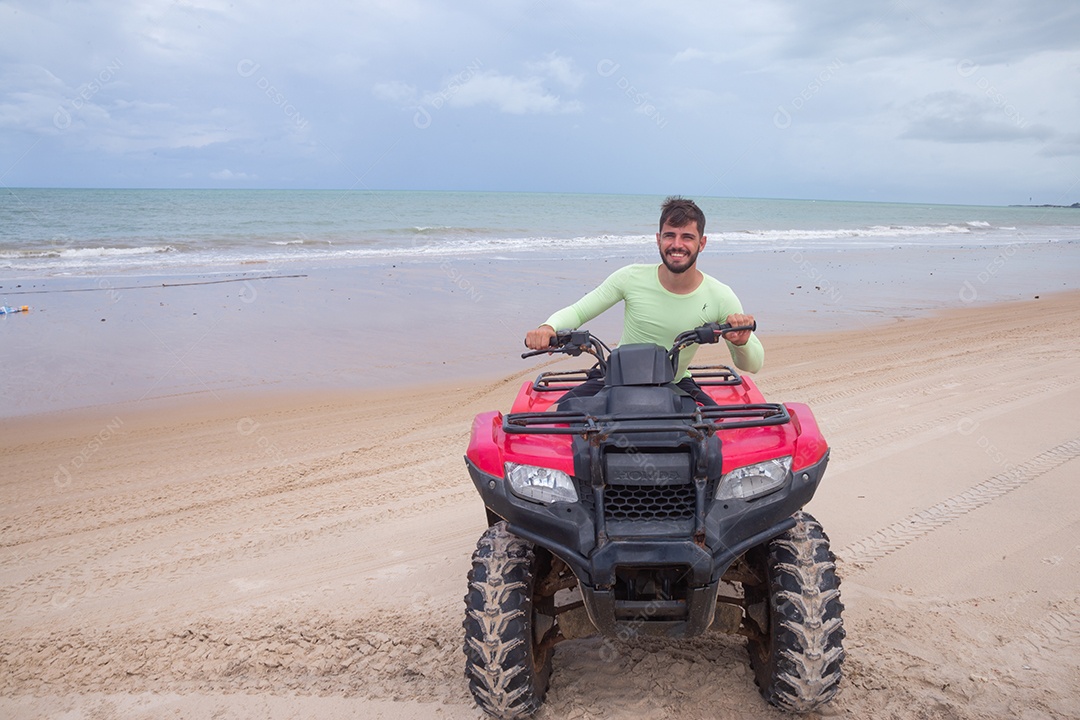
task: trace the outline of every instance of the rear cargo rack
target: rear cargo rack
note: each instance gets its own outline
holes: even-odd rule
[[[632,415],[591,415],[576,411],[561,411],[512,413],[504,416],[503,431],[510,434],[582,435],[585,439],[596,438],[602,440],[612,434],[631,433],[684,432],[691,436],[710,435],[721,430],[779,425],[788,423],[791,419],[786,407],[777,403],[760,403],[717,406],[701,406],[691,413],[675,413]]]
[[[564,391],[581,384],[587,380],[589,371],[581,369],[572,371],[549,371],[541,373],[533,382],[532,389],[539,392],[545,392]]]
[[[692,376],[699,386],[733,386],[742,384],[742,379],[735,369],[726,365],[698,365],[696,366],[689,366]]]
[[[537,376],[532,385],[532,389],[537,392],[558,392],[568,390],[579,385],[589,379],[590,370],[581,369],[570,371],[549,371],[543,372]],[[696,365],[688,368],[699,386],[735,386],[743,384],[742,378],[734,368],[726,365]]]

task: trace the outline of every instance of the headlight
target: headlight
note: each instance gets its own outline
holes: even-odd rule
[[[578,496],[574,485],[569,475],[564,472],[553,469],[505,462],[506,477],[514,494],[526,499],[548,504],[556,502],[577,502]]]
[[[768,494],[780,488],[784,483],[789,473],[792,460],[791,455],[739,468],[729,472],[722,476],[716,495],[717,500],[732,499],[750,500]]]

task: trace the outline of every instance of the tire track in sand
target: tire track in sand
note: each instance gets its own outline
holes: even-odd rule
[[[182,687],[194,692],[283,691],[299,695],[335,694],[356,697],[391,698],[403,693],[433,701],[468,703],[466,686],[460,679],[463,669],[456,607],[429,607],[424,615],[384,613],[374,618],[351,620],[310,615],[302,619],[278,615],[247,618],[241,623],[212,619],[164,627],[52,632],[40,638],[22,638],[5,641],[4,653],[0,654],[0,694],[36,692],[173,692]]]
[[[875,562],[906,547],[925,535],[1023,486],[1050,471],[1080,456],[1080,439],[1073,439],[1043,452],[1028,461],[924,510],[909,516],[839,550],[836,554],[844,563],[847,574],[855,574],[866,570]]]
[[[389,473],[401,472],[433,462],[428,455],[433,444],[441,445],[450,441],[428,439],[410,443],[393,456],[373,457],[378,445],[341,451],[332,456],[291,463],[275,468],[264,467],[234,474],[207,476],[195,482],[165,487],[153,487],[83,500],[75,508],[70,504],[40,509],[26,522],[20,523],[20,536],[0,539],[0,548],[13,547],[160,519],[175,515],[197,513],[234,505],[239,502],[274,497],[288,497],[300,490],[324,489],[337,483],[376,479]],[[442,435],[453,436],[457,431],[449,426]],[[82,516],[91,521],[78,524]]]
[[[938,416],[926,421],[893,429],[885,433],[848,443],[832,448],[833,460],[845,460],[856,457],[864,450],[888,446],[898,439],[911,437],[931,430],[938,429],[1002,405],[1007,405],[1027,400],[1038,394],[1069,389],[1080,383],[1080,378],[1073,378],[1065,380],[1051,381],[1027,387],[1022,391],[1003,396],[997,396],[985,402]]]

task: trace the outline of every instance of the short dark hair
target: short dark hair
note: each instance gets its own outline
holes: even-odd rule
[[[692,222],[696,223],[699,235],[704,235],[705,225],[705,215],[694,201],[678,196],[670,196],[663,202],[659,225],[661,233],[665,224],[669,224],[674,227],[680,228]]]

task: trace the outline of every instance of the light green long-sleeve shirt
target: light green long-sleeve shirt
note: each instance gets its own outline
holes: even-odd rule
[[[671,293],[660,284],[657,264],[626,266],[614,272],[599,286],[572,305],[556,312],[544,323],[558,330],[576,329],[622,300],[625,304],[623,333],[619,344],[651,343],[670,348],[677,334],[711,322],[724,322],[729,314],[743,312],[741,304],[731,288],[706,274],[698,288],[687,294]],[[727,343],[735,366],[747,372],[757,372],[763,366],[764,350],[757,336],[752,334],[749,340],[743,347]],[[681,352],[676,381],[691,375],[686,369],[696,353],[698,345],[693,345]]]

